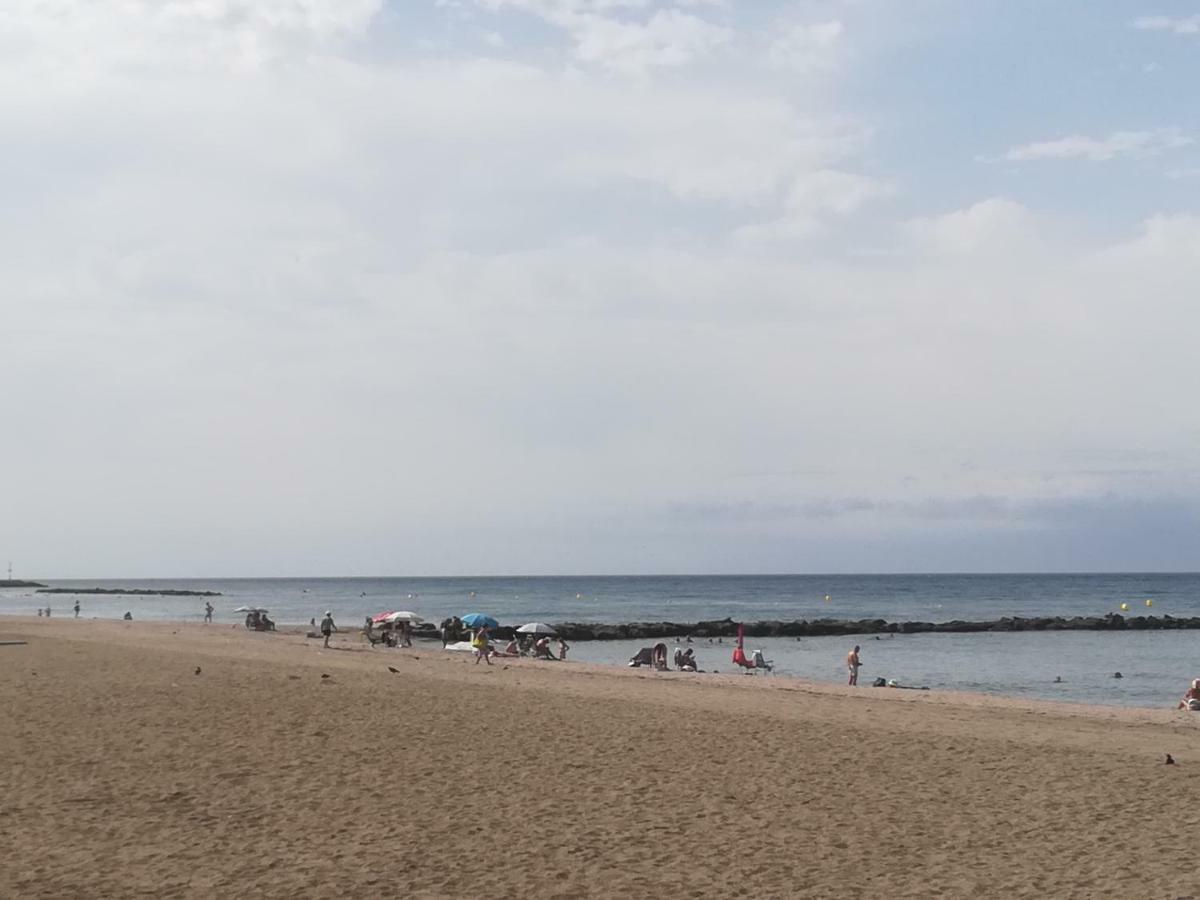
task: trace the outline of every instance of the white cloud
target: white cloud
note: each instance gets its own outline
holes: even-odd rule
[[[1001,158],[1008,161],[1024,161],[1082,159],[1093,161],[1108,161],[1123,157],[1144,157],[1156,155],[1193,144],[1195,139],[1183,133],[1177,128],[1164,128],[1151,131],[1118,131],[1101,138],[1073,135],[1051,140],[1031,143],[1011,148]]]
[[[1152,16],[1140,17],[1134,21],[1134,27],[1140,30],[1169,31],[1178,34],[1184,34],[1188,35],[1200,33],[1200,14],[1187,17],[1173,18],[1165,16]]]
[[[890,194],[893,187],[876,179],[850,172],[834,169],[822,169],[795,176],[787,190],[780,215],[772,221],[741,226],[735,235],[743,244],[753,245],[761,242],[802,240],[822,233],[831,224],[851,216],[872,200]]]
[[[615,14],[630,10],[641,10],[649,6],[645,0],[478,0],[483,7],[495,11],[510,8],[530,13],[565,31],[573,41],[575,58],[582,62],[633,75],[641,75],[654,68],[682,66],[708,55],[732,39],[733,31],[676,8],[659,8],[646,18],[631,19]]]
[[[5,35],[9,64],[3,68],[11,75],[14,63],[23,62],[42,77],[53,77],[64,69],[81,74],[120,70],[131,74],[144,72],[144,66],[164,66],[176,72],[186,67],[207,68],[215,63],[240,68],[253,68],[290,51],[319,48],[362,35],[383,7],[383,0],[101,0],[11,0],[0,7],[0,32]]]
[[[831,65],[832,52],[845,30],[840,21],[832,20],[813,24],[783,22],[778,25],[767,52],[767,59],[772,66],[805,72],[826,69]]]
[[[1033,238],[1034,218],[1026,207],[1009,199],[996,197],[980,201],[966,208],[939,215],[914,219],[905,224],[906,231],[923,245],[937,252],[964,253],[997,248],[1005,252],[1010,251],[1014,243],[1026,243]]]

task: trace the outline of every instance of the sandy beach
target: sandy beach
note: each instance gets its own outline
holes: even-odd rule
[[[7,703],[0,744],[5,802],[0,809],[0,897],[150,896],[697,897],[749,894],[764,897],[1189,897],[1200,893],[1191,846],[1200,817],[1200,718],[1176,711],[1078,707],[975,696],[822,686],[781,678],[663,673],[499,659],[489,668],[430,644],[405,651],[370,649],[355,632],[338,635],[329,651],[300,634],[254,634],[232,627],[9,618],[0,622],[0,639],[29,642],[0,648],[0,680]]]

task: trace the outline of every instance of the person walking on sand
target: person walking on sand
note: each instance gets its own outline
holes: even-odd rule
[[[857,686],[858,672],[861,664],[859,654],[861,648],[856,644],[853,649],[847,656],[846,662],[849,675],[848,685],[852,686]]]
[[[214,610],[213,606],[210,601],[206,601],[205,608],[204,623],[211,623]]]
[[[328,648],[332,632],[338,631],[336,624],[334,622],[331,611],[326,611],[324,617],[321,622],[320,629],[324,639],[324,647]]]
[[[567,658],[567,653],[570,648],[565,639],[560,636],[558,639],[559,660],[564,662]]]
[[[74,604],[74,616],[76,619],[80,617],[80,613],[81,609],[80,603],[77,599]]]
[[[477,630],[472,640],[472,646],[476,656],[475,663],[478,664],[481,659],[490,666],[490,652],[488,644],[488,628],[485,625]]]

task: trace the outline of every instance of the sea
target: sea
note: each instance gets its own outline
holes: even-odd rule
[[[881,618],[892,621],[992,620],[1008,616],[1101,616],[1107,613],[1200,616],[1200,574],[1121,574],[653,576],[263,578],[71,580],[37,579],[52,587],[212,590],[216,624],[240,625],[244,619],[237,606],[264,606],[279,625],[302,625],[330,610],[341,627],[355,630],[368,615],[398,609],[412,610],[435,624],[449,615],[485,612],[505,624],[576,622],[671,622]],[[748,639],[747,650],[761,649],[776,666],[772,677],[844,682],[844,658],[855,642],[862,646],[860,685],[881,677],[911,686],[1114,706],[1173,707],[1193,677],[1200,677],[1200,631],[1130,631],[1121,633],[1076,631],[956,634]],[[206,598],[121,595],[45,595],[28,588],[0,590],[0,613],[30,615],[49,605],[54,616],[69,617],[78,598],[83,619],[115,619],[129,612],[135,620],[201,622]],[[570,660],[623,666],[645,641],[579,642],[570,647]],[[692,646],[703,670],[731,672],[732,641],[697,639]]]

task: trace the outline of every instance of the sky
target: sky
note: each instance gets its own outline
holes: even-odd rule
[[[0,10],[0,460],[0,554],[18,577],[1200,570],[1200,305],[1200,3],[997,0],[207,0],[6,0]]]

